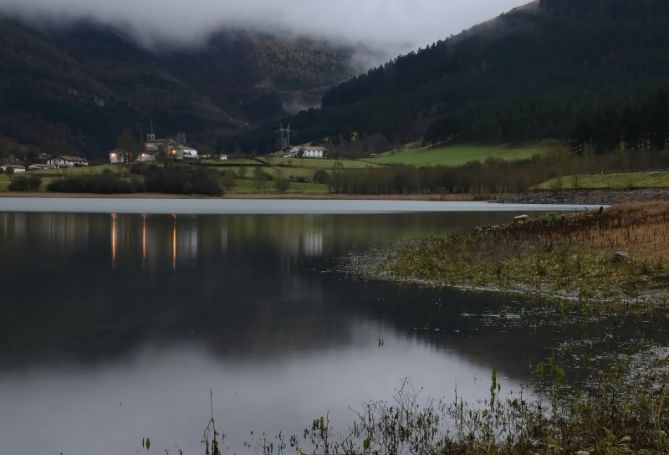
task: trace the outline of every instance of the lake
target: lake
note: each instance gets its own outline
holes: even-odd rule
[[[368,201],[225,201],[98,199],[0,199],[0,312],[0,452],[11,454],[23,453],[77,455],[143,453],[142,437],[152,438],[152,453],[204,453],[200,440],[209,415],[211,389],[217,425],[227,434],[226,446],[239,451],[245,442],[263,435],[298,434],[315,418],[328,413],[337,431],[345,431],[355,409],[370,399],[390,399],[406,377],[423,398],[452,398],[455,392],[473,401],[487,397],[492,369],[496,368],[506,394],[533,383],[530,365],[544,359],[556,342],[564,337],[564,329],[550,326],[542,330],[516,321],[522,319],[523,299],[356,281],[335,272],[333,267],[347,254],[417,237],[511,220],[518,212],[579,209],[575,207],[500,206],[482,203],[444,203]]]

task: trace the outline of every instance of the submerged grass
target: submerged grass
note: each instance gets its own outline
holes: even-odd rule
[[[573,300],[588,300],[618,302],[652,301],[656,305],[664,304],[669,294],[669,202],[625,205],[586,214],[570,215],[553,215],[543,218],[502,225],[482,227],[474,230],[425,239],[403,245],[392,251],[383,251],[352,261],[351,270],[364,277],[418,282],[440,286],[452,286],[516,291]]]
[[[257,448],[256,453],[341,454],[509,455],[514,454],[654,454],[669,453],[669,385],[666,366],[668,359],[664,350],[649,370],[630,369],[629,362],[622,360],[602,373],[602,382],[591,390],[564,395],[561,379],[556,376],[552,392],[545,400],[527,399],[523,393],[505,393],[493,369],[489,397],[482,402],[468,403],[458,396],[452,401],[422,401],[408,380],[397,390],[393,402],[376,401],[365,404],[355,415],[354,422],[345,433],[337,433],[327,417],[318,417],[300,436],[293,436],[286,442],[280,434],[275,441],[268,441],[264,435],[262,440],[246,446]]]

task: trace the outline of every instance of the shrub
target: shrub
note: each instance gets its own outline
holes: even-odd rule
[[[142,170],[142,174],[144,178],[143,190],[147,192],[177,194],[201,194],[206,195],[219,196],[224,193],[220,184],[220,174],[215,171],[185,166],[162,168],[155,166],[151,166]]]
[[[144,180],[143,190],[146,192],[180,194],[189,194],[190,192],[188,175],[184,172],[180,172],[175,168],[160,168],[156,166],[151,166],[144,169],[142,173]]]
[[[253,179],[263,181],[269,181],[273,180],[273,176],[270,174],[266,172],[260,167],[256,167],[253,172]]]
[[[280,193],[284,193],[290,189],[290,184],[287,180],[283,179],[275,181],[275,187],[276,191]]]
[[[322,169],[318,169],[314,174],[313,177],[313,183],[329,184],[331,181],[331,177],[329,173]]]
[[[237,184],[234,172],[230,171],[226,172],[222,172],[222,185],[225,190],[228,191],[232,190],[236,185]]]
[[[9,185],[9,191],[38,191],[40,187],[42,182],[42,178],[34,175],[28,176],[17,176],[12,179]]]
[[[126,193],[130,193],[137,192],[140,188],[136,182],[127,180],[122,178],[117,175],[109,173],[102,173],[104,174],[73,176],[64,178],[53,181],[47,187],[47,191],[54,192],[89,193],[105,194]]]
[[[216,196],[224,195],[220,183],[220,175],[215,171],[211,171],[204,169],[196,169],[190,173],[191,185],[191,193]]]

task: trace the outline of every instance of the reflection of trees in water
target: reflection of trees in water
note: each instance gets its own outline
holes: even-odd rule
[[[402,289],[389,285],[359,283],[334,276],[311,272],[301,265],[304,258],[312,268],[356,246],[390,238],[402,238],[423,230],[428,232],[480,221],[479,217],[377,215],[368,217],[352,216],[194,216],[24,215],[0,215],[0,239],[4,254],[0,266],[4,314],[0,321],[0,359],[22,362],[53,355],[93,361],[131,353],[147,341],[176,342],[195,339],[221,355],[271,355],[296,349],[317,349],[351,341],[350,329],[360,321],[385,321],[402,333],[415,334],[424,342],[434,341],[439,346],[448,345],[467,356],[489,358],[492,353],[502,359],[516,356],[525,348],[532,329],[516,328],[503,335],[495,328],[487,330],[480,319],[462,317],[462,312],[483,313],[479,308],[497,303],[484,298],[432,290]],[[541,333],[533,339],[547,341],[550,337]]]

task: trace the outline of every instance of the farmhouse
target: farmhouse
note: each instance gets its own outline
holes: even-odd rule
[[[302,153],[305,158],[317,158],[321,159],[326,157],[327,149],[322,146],[318,146],[308,145],[302,147]]]
[[[141,152],[138,156],[137,161],[141,163],[150,162],[155,162],[157,159],[157,154],[156,152],[146,151],[146,150]]]
[[[111,151],[109,155],[109,160],[111,164],[121,164],[126,162],[126,155],[119,150],[117,149],[112,151]]]
[[[69,155],[61,155],[53,157],[46,161],[49,167],[56,168],[85,167],[88,166],[88,160],[82,157]]]
[[[317,158],[321,159],[326,157],[327,153],[327,150],[324,146],[306,145],[296,146],[291,148],[283,154],[283,158],[296,158],[300,157],[307,158]]]
[[[146,135],[146,139],[141,150],[137,153],[136,158],[128,156],[120,150],[112,150],[109,154],[109,161],[112,165],[134,161],[142,163],[151,162],[156,162],[159,157],[169,160],[199,160],[199,155],[197,150],[186,145],[185,133],[179,133],[176,138],[157,138],[152,127],[150,133]]]
[[[152,129],[151,131],[147,136],[144,146],[146,152],[149,153],[160,154],[168,158],[175,160],[198,160],[199,158],[197,150],[186,145],[185,133],[179,133],[176,139],[168,138],[157,138]],[[155,155],[153,160],[155,162]]]
[[[284,159],[285,158],[295,158],[299,157],[302,152],[302,148],[298,146],[293,146],[295,147],[292,147],[283,154]]]
[[[196,149],[190,148],[181,148],[181,159],[191,159],[195,160],[199,159],[198,152]]]
[[[0,166],[0,170],[3,172],[10,172],[15,174],[24,173],[26,172],[26,168],[24,166],[15,164],[8,164]]]

